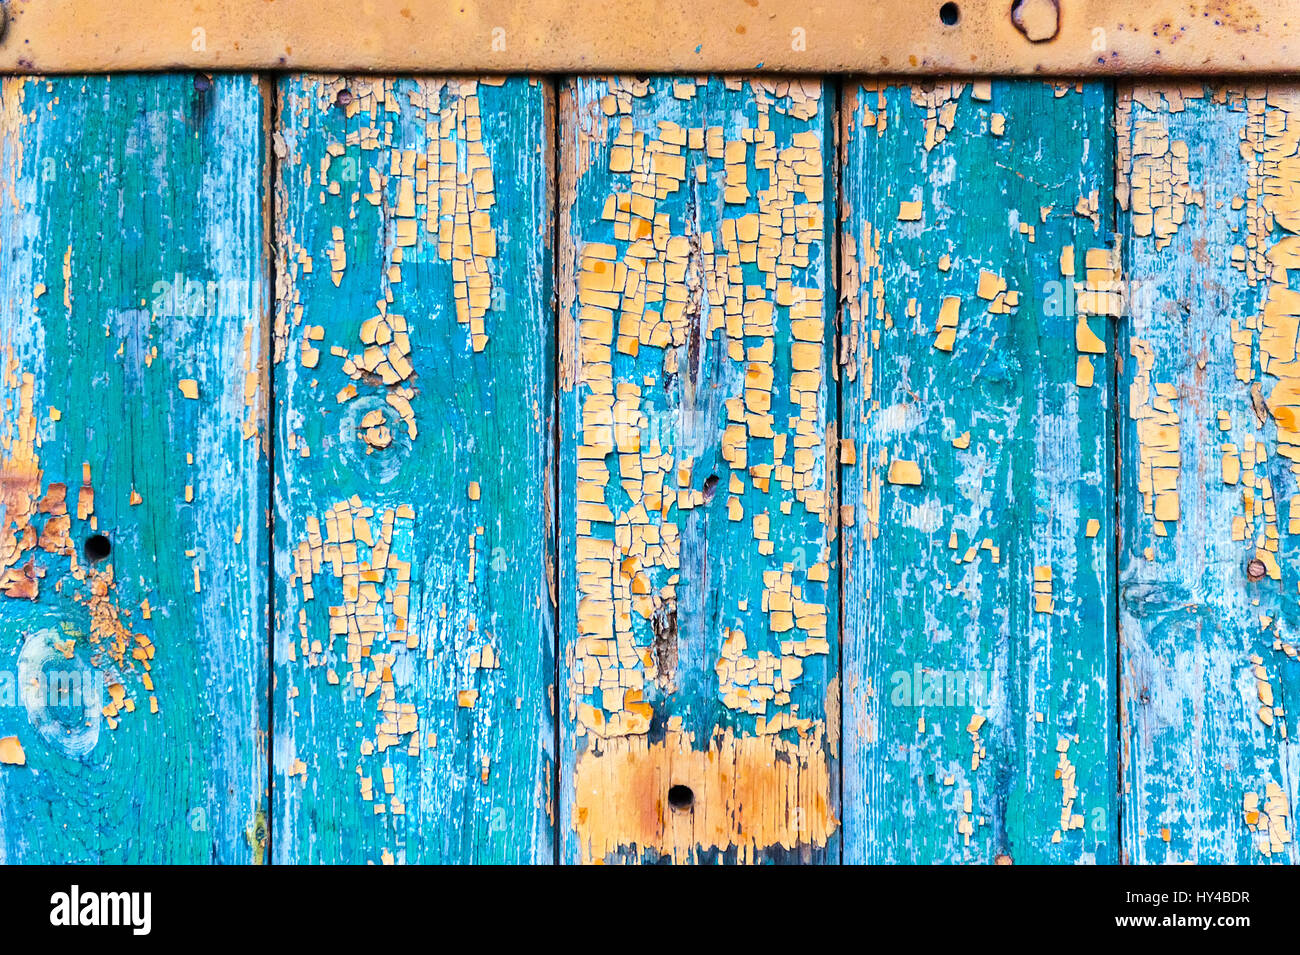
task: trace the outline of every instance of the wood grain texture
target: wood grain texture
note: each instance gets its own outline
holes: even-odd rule
[[[834,102],[820,83],[660,77],[577,79],[561,96],[560,346],[562,739],[561,854],[565,861],[832,861],[837,859],[838,645],[834,456],[836,385],[830,374],[834,323],[829,321],[833,183],[829,158]]]
[[[1224,89],[1180,87],[1123,90],[1116,115],[1121,159],[1118,184],[1130,308],[1120,345],[1123,468],[1120,476],[1122,712],[1125,858],[1130,862],[1235,863],[1297,861],[1293,815],[1300,771],[1295,752],[1292,701],[1300,697],[1300,495],[1300,363],[1297,359],[1300,209],[1300,89],[1284,86]]]
[[[261,861],[265,844],[267,687],[266,516],[268,486],[263,345],[268,318],[264,226],[264,108],[255,77],[176,75],[2,80],[0,87],[0,336],[3,421],[0,425],[0,621],[0,862],[169,863]],[[85,541],[104,536],[112,551],[97,561]]]
[[[846,102],[816,80],[582,77],[553,88],[536,79],[172,75],[0,81],[0,863],[733,862],[1292,863],[1300,773],[1289,701],[1300,694],[1300,277],[1300,86],[1127,88],[1027,80],[845,86]]]
[[[848,862],[1112,862],[1117,857],[1113,577],[1113,425],[1110,301],[1101,285],[1113,282],[1110,96],[1105,86],[998,82],[858,87],[847,94],[842,114],[842,497],[844,504],[844,860]]]
[[[552,94],[542,81],[373,79],[305,76],[282,79],[276,128],[278,289],[276,338],[275,859],[280,862],[548,862],[553,859],[554,727],[553,462],[554,331],[552,304]]]

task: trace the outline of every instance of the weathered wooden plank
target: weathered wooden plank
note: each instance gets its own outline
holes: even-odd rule
[[[553,462],[554,331],[551,287],[553,94],[541,80],[350,79],[308,76],[282,79],[278,120],[276,389],[275,798],[274,859],[283,862],[548,862],[553,860],[554,729]]]
[[[1110,94],[1102,85],[989,82],[859,87],[846,97],[843,116],[842,283],[844,654],[844,857],[846,862],[1107,862],[1116,859],[1115,636],[1113,605],[1113,383],[1107,311],[1117,258],[1107,245],[1112,216]]]
[[[561,548],[560,607],[563,660],[561,836],[567,861],[824,861],[837,859],[838,651],[834,424],[837,388],[830,374],[834,323],[828,320],[831,173],[830,94],[816,81],[661,78],[577,79],[562,92],[560,221]]]
[[[1128,862],[1237,863],[1297,860],[1293,813],[1300,779],[1290,703],[1300,697],[1300,487],[1300,362],[1297,358],[1300,208],[1300,88],[1207,89],[1198,84],[1182,88],[1123,90],[1117,109],[1120,163],[1117,197],[1121,203],[1130,314],[1122,335],[1120,543],[1124,851]]]
[[[265,848],[267,683],[266,516],[268,485],[263,347],[268,311],[265,247],[263,99],[253,76],[165,76],[5,79],[0,86],[0,391],[0,483],[4,514],[0,545],[0,862],[235,863],[261,860]]]

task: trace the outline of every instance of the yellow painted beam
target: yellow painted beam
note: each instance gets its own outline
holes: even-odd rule
[[[179,69],[230,70],[258,69],[408,72],[625,71],[1058,75],[1281,73],[1293,68],[1300,50],[1300,0],[1277,0],[1265,6],[1228,1],[1154,0],[1139,5],[1123,0],[824,0],[814,5],[771,0],[503,0],[408,0],[383,4],[369,0],[134,0],[130,4],[81,0],[3,0],[8,28],[0,42],[0,72],[44,73]]]

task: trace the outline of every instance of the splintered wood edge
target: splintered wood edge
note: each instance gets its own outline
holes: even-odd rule
[[[916,75],[1030,75],[1285,74],[1300,57],[1300,0],[1277,0],[1267,5],[1193,0],[1069,0],[827,0],[814,6],[750,1],[745,7],[721,0],[474,0],[408,0],[401,4],[366,4],[359,12],[353,0],[219,0],[200,5],[151,0],[112,5],[89,0],[0,0],[7,17],[0,35],[0,72],[65,73],[147,70],[323,70],[357,72],[675,72],[866,73]]]

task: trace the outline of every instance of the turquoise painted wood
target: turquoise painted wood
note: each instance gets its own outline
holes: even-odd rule
[[[0,491],[0,863],[249,863],[265,853],[267,688],[267,432],[264,346],[268,299],[265,267],[263,98],[256,77],[175,75],[0,80]]]
[[[568,862],[836,861],[838,857],[838,645],[833,334],[831,302],[833,92],[816,81],[658,78],[581,78],[565,86],[561,101],[560,412],[561,857]]]
[[[0,863],[832,862],[1295,863],[1294,812],[1300,781],[1289,702],[1300,691],[1300,276],[1300,87],[1141,87],[1008,81],[843,87],[805,80],[590,77],[545,81],[179,75],[0,79]]]
[[[553,97],[545,82],[522,77],[503,82],[295,76],[281,80],[275,129],[277,254],[275,508],[274,860],[282,863],[550,862],[554,852],[554,329],[551,306]]]
[[[1297,360],[1300,209],[1296,198],[1300,175],[1300,90],[1286,86],[1221,89],[1194,84],[1181,89],[1139,88],[1122,92],[1117,117],[1121,161],[1119,195],[1130,306],[1121,341],[1120,614],[1125,859],[1134,863],[1297,862],[1293,820],[1299,780],[1292,701],[1300,697],[1300,487],[1300,364]]]
[[[1114,862],[1117,857],[1115,702],[1113,379],[1109,291],[1113,291],[1111,94],[1104,85],[998,82],[858,87],[847,94],[842,115],[842,471],[844,595],[844,862]]]

